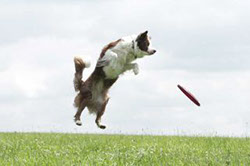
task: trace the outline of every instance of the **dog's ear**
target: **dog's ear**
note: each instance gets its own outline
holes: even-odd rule
[[[148,33],[148,31],[146,31],[138,35],[137,40],[142,40],[146,38]]]
[[[145,37],[146,35],[147,37],[148,31],[146,31],[142,33],[141,36]]]
[[[141,35],[141,38],[143,38],[147,37],[148,31],[144,31],[146,32],[141,33],[140,37]]]

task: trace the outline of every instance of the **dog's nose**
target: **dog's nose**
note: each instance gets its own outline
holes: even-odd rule
[[[149,51],[148,52],[149,55],[153,55],[156,51],[157,50],[152,49]]]

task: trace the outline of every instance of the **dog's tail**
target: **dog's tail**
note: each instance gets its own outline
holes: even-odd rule
[[[75,70],[75,75],[73,83],[74,81],[74,87],[76,92],[79,91],[80,91],[81,87],[82,83],[83,85],[82,77],[82,73],[84,69],[90,67],[90,63],[85,61],[81,58],[80,57],[76,57],[74,58]]]

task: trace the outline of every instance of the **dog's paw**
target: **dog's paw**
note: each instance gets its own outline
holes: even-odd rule
[[[83,123],[79,120],[75,120],[76,125],[81,126],[82,124]]]
[[[107,127],[104,125],[100,125],[99,128],[104,129]]]
[[[139,72],[139,68],[138,64],[134,64],[133,71],[136,76]]]
[[[96,123],[99,128],[101,129],[105,129],[107,127],[104,125],[99,124],[99,122]]]

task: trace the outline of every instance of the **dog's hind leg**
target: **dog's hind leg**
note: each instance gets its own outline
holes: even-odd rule
[[[103,125],[100,124],[101,118],[105,111],[107,103],[108,103],[109,99],[108,97],[105,102],[102,104],[101,109],[101,110],[97,112],[96,120],[95,121],[98,127],[102,129],[105,129],[106,127],[107,126]]]
[[[80,104],[74,117],[74,122],[75,120],[76,125],[81,126],[82,124],[82,123],[80,119],[81,114],[83,110],[84,110],[87,105],[87,101],[85,100],[83,100]]]
[[[78,108],[76,113],[74,117],[74,120],[76,124],[77,125],[81,126],[82,124],[81,120],[80,119],[81,114],[83,110],[84,110],[87,105],[89,101],[92,97],[92,95],[90,91],[85,87],[84,86],[81,90],[80,94],[76,97],[75,102],[75,106]]]

